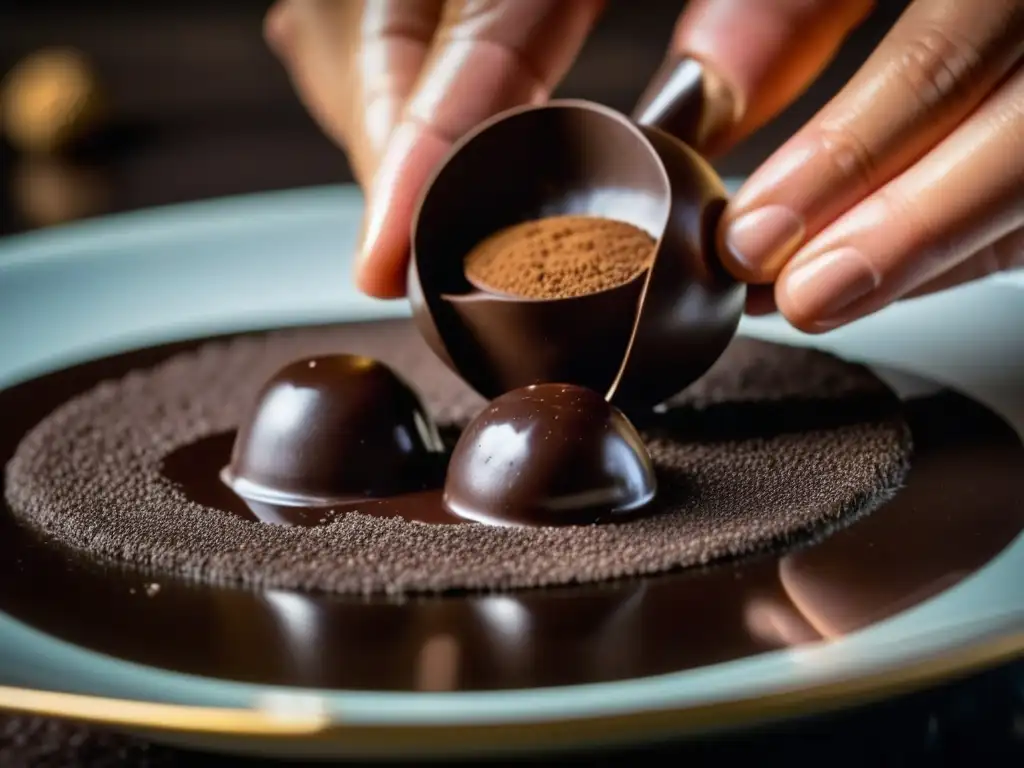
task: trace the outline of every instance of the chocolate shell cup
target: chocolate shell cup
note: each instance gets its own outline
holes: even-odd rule
[[[415,392],[387,366],[368,358],[351,355],[336,355],[297,361],[283,368],[265,384],[236,436],[230,464],[222,473],[223,479],[243,498],[281,505],[321,505],[420,490],[435,477],[443,445],[436,428]]]
[[[568,100],[508,111],[481,125],[457,144],[429,183],[414,218],[408,288],[415,322],[435,354],[487,399],[534,383],[563,382],[594,389],[625,409],[646,409],[667,399],[700,377],[717,359],[731,340],[744,307],[745,288],[727,275],[716,258],[714,230],[727,196],[713,169],[689,147],[656,127],[637,126],[620,113],[595,104]],[[581,297],[525,300],[476,290],[464,275],[464,258],[477,243],[499,230],[521,222],[556,215],[587,215],[624,221],[650,233],[657,241],[652,267],[629,283]]]

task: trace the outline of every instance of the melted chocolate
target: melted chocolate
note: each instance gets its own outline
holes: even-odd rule
[[[493,524],[540,525],[586,524],[624,518],[643,509],[653,499],[657,487],[652,461],[637,431],[625,416],[595,392],[575,385],[545,384],[514,390],[492,401],[465,429],[451,456],[445,487],[445,504],[462,518]]]
[[[353,511],[383,517],[398,517],[423,523],[448,524],[466,522],[450,512],[443,504],[439,481],[436,487],[414,492],[379,498],[344,501],[329,505],[319,504],[307,505],[293,501],[288,505],[250,498],[236,493],[224,480],[220,468],[225,466],[237,441],[235,431],[208,437],[173,451],[163,462],[162,473],[165,478],[179,487],[190,500],[207,507],[229,512],[247,520],[277,525],[311,527],[328,524],[340,514]]]
[[[7,508],[0,506],[0,610],[64,640],[131,661],[194,674],[275,685],[384,690],[487,690],[603,682],[681,670],[843,635],[889,617],[943,591],[988,563],[1024,529],[1024,491],[1018,479],[1024,451],[1015,433],[990,411],[956,394],[942,392],[906,402],[916,448],[915,463],[899,496],[871,516],[809,548],[715,568],[594,586],[405,600],[347,598],[283,591],[251,591],[166,579],[152,589],[152,579],[131,570],[98,566],[39,541],[15,524]],[[71,368],[0,392],[0,463],[7,463],[24,433],[58,404],[108,378],[115,378],[196,345],[192,342],[144,350]],[[226,456],[231,439],[224,435],[204,448]]]

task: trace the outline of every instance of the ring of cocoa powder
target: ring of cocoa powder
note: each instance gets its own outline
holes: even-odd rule
[[[737,339],[713,370],[643,431],[660,474],[662,514],[626,524],[569,528],[497,528],[474,524],[435,526],[350,513],[320,528],[289,528],[252,522],[190,502],[159,474],[162,459],[173,450],[201,437],[234,428],[259,385],[282,365],[297,357],[343,351],[380,358],[418,386],[429,408],[442,423],[464,424],[483,403],[434,358],[406,320],[298,330],[208,344],[153,368],[102,384],[61,406],[27,434],[7,468],[6,498],[18,518],[58,543],[98,559],[215,582],[341,592],[409,592],[526,587],[602,580],[701,564],[818,537],[872,509],[896,492],[907,470],[912,441],[895,397],[864,369],[817,352]]]

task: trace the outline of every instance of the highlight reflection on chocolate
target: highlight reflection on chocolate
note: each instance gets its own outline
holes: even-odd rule
[[[351,355],[335,355],[297,361],[283,368],[264,385],[248,418],[240,426],[229,464],[222,478],[242,497],[277,504],[317,505],[335,503],[356,498],[387,496],[423,489],[432,479],[436,457],[444,448],[435,425],[414,391],[385,365],[369,358]]]
[[[512,391],[493,401],[466,427],[452,454],[444,491],[445,504],[455,515],[487,523],[548,525],[587,524],[620,518],[644,508],[655,496],[656,483],[652,461],[636,429],[621,412],[592,390],[565,384],[543,384]]]

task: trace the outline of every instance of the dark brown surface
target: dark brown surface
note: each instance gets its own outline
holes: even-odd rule
[[[813,546],[782,556],[751,559],[730,566],[593,587],[402,601],[305,595],[284,590],[248,591],[162,578],[154,592],[151,578],[130,570],[99,567],[35,539],[15,526],[7,509],[0,514],[0,610],[59,638],[120,658],[186,672],[268,684],[394,690],[482,690],[607,681],[692,668],[850,632],[883,619],[949,587],[987,563],[1024,528],[1024,491],[1018,481],[1024,450],[1012,430],[984,409],[950,393],[909,401],[905,407],[916,445],[914,465],[900,494],[873,515]],[[0,435],[0,462],[10,458],[21,435],[58,404],[97,383],[181,350],[176,346],[91,363],[0,394],[6,429]],[[742,433],[757,408],[752,405],[721,428]],[[814,421],[813,403],[807,409],[786,409],[789,422]]]
[[[727,278],[714,253],[714,227],[724,205],[725,192],[713,170],[686,146],[654,128],[636,128],[624,116],[585,102],[563,101],[513,111],[474,130],[458,144],[431,181],[414,218],[408,285],[416,322],[465,380],[488,399],[510,390],[542,382],[572,383],[607,394],[628,412],[649,408],[671,397],[702,375],[727,347],[743,310],[746,287]],[[466,279],[462,263],[480,241],[507,227],[551,215],[587,215],[621,220],[652,234],[658,241],[651,269],[633,281],[599,293],[555,299],[523,299],[475,291]],[[484,197],[469,191],[486,187],[491,177],[503,180]]]
[[[636,428],[598,393],[571,385],[542,384],[510,392],[489,403],[465,428],[451,455],[444,491],[445,505],[464,518],[484,523],[542,525],[579,525],[626,520],[644,512],[656,495],[657,483],[653,462]]]
[[[851,631],[889,616],[956,583],[994,558],[1024,528],[1024,493],[1018,480],[1024,452],[1012,430],[984,409],[948,392],[910,401],[905,408],[916,446],[914,466],[901,493],[877,514],[790,558],[752,561],[732,567],[647,581],[667,594],[664,610],[642,612],[656,623],[629,631],[645,654],[627,656],[604,671],[612,678],[709,664],[813,639],[812,623],[828,631]],[[281,611],[257,593],[164,580],[155,595],[146,595],[146,579],[130,572],[99,569],[32,541],[11,526],[7,510],[0,510],[0,609],[48,633],[83,646],[142,663],[242,680],[305,685],[328,672],[342,677],[324,681],[342,685],[415,686],[425,681],[419,670],[424,647],[439,634],[467,630],[450,607],[464,604],[479,628],[481,612],[463,601],[437,600],[407,603],[406,610],[423,616],[402,621],[408,632],[371,631],[376,653],[350,665],[353,636],[346,601],[310,597],[303,605],[314,623],[289,625]],[[955,756],[992,758],[986,765],[1019,765],[1021,741],[1018,720],[1024,713],[1024,668],[1013,679],[1006,669],[948,689],[818,723],[777,725],[769,731],[692,745],[645,748],[642,755],[675,765],[682,755],[701,765],[720,765],[724,755],[753,760],[785,759],[789,765],[860,765],[910,756],[947,766]],[[47,720],[0,717],[0,764],[7,768],[260,764],[164,748],[138,740]],[[503,632],[469,632],[468,671],[482,687],[533,686],[549,675],[565,683],[601,672],[573,654],[564,629],[576,627],[591,643],[617,625],[593,621],[617,601],[598,591],[563,620],[564,598],[545,606],[519,596],[496,613],[551,611],[557,645],[522,654],[525,664],[490,665],[484,660],[503,649]],[[129,357],[91,363],[0,394],[5,430],[0,436],[0,462],[9,459],[20,436],[56,405],[104,379],[153,365],[192,343],[139,351]],[[576,764],[619,764],[642,754],[603,751],[603,757],[579,756]],[[798,610],[786,589],[805,594]],[[310,628],[319,653],[307,654]],[[531,631],[521,641],[539,643],[542,637]],[[132,617],[132,634],[122,632],[125,617]],[[701,616],[700,632],[691,631],[694,615]],[[381,618],[379,627],[394,627],[396,619]],[[590,605],[591,619],[575,618]],[[443,615],[440,625],[425,619]]]
[[[427,489],[373,498],[339,499],[329,504],[289,499],[275,499],[266,494],[241,496],[226,484],[223,471],[217,471],[227,463],[236,440],[236,431],[230,431],[203,438],[172,451],[161,461],[160,474],[171,483],[190,501],[208,508],[230,513],[245,521],[300,527],[317,527],[329,524],[351,508],[357,508],[361,514],[384,518],[397,517],[407,520],[435,524],[451,524],[466,522],[450,512],[442,502],[441,490],[445,468],[442,454],[430,469],[433,476],[424,480]]]
[[[335,503],[414,492],[436,486],[438,461],[445,448],[435,425],[413,389],[385,365],[370,358],[339,354],[296,360],[275,373],[259,392],[251,409],[243,416],[225,478],[238,494],[254,501],[328,507]]]
[[[642,432],[658,473],[659,493],[647,515],[615,525],[550,527],[499,527],[475,524],[433,526],[362,511],[357,504],[320,527],[261,525],[196,504],[159,474],[167,453],[204,437],[235,429],[266,380],[291,360],[344,352],[382,360],[417,388],[437,422],[463,426],[481,407],[480,399],[433,357],[408,320],[287,331],[207,345],[153,369],[108,382],[61,405],[26,436],[7,468],[5,493],[13,511],[36,530],[91,557],[132,564],[156,574],[181,574],[210,581],[334,592],[416,592],[544,586],[594,581],[708,563],[820,536],[859,517],[893,495],[904,477],[911,446],[896,398],[867,371],[819,352],[738,339],[713,371],[663,414],[651,414]],[[208,468],[218,472],[227,458]]]

